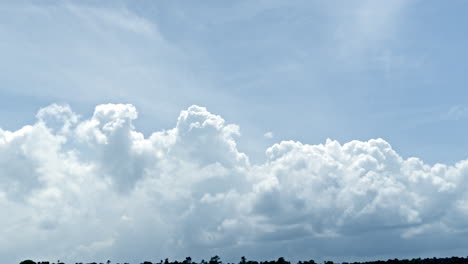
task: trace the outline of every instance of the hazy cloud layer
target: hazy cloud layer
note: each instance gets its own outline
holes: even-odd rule
[[[236,260],[243,254],[253,258],[268,258],[282,256],[301,258],[317,258],[329,256],[389,255],[393,256],[416,255],[454,250],[468,240],[465,235],[468,228],[468,198],[467,193],[468,161],[461,161],[453,165],[438,164],[429,165],[417,158],[402,158],[385,140],[353,141],[344,144],[331,140],[319,145],[310,145],[292,141],[281,141],[267,149],[264,162],[252,165],[247,155],[239,151],[236,144],[240,134],[239,127],[199,106],[192,106],[181,112],[174,128],[155,132],[146,137],[131,124],[139,116],[134,106],[126,104],[98,105],[92,117],[80,117],[67,106],[54,104],[38,111],[36,123],[14,131],[0,130],[0,255],[11,263],[25,257],[40,259],[57,259],[78,261],[97,260],[158,260],[165,257],[182,257],[189,255],[199,258],[218,254],[229,260]]]

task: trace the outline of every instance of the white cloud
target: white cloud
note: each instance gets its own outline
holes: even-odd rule
[[[443,250],[447,245],[455,247],[468,239],[459,236],[468,230],[468,198],[467,187],[468,161],[461,161],[454,165],[437,164],[429,165],[417,158],[402,158],[385,140],[353,141],[343,144],[330,140],[317,146],[293,141],[278,142],[266,150],[266,162],[251,165],[247,156],[238,150],[236,138],[240,136],[240,128],[209,112],[205,107],[193,106],[181,112],[175,128],[155,132],[146,138],[131,123],[139,116],[134,106],[126,104],[109,104],[97,106],[92,117],[81,119],[69,107],[54,104],[38,111],[36,123],[14,131],[0,130],[0,226],[0,253],[9,263],[27,257],[83,261],[109,258],[120,261],[192,256],[199,258],[217,254],[234,261],[242,254],[260,258],[271,258],[273,254],[307,258],[325,256],[356,256],[367,250],[367,254],[383,254],[398,256],[410,251],[416,254]],[[438,240],[432,244],[420,243],[428,239]],[[311,249],[321,252],[311,257]]]
[[[270,132],[266,132],[264,135],[264,137],[268,139],[272,139],[274,136],[273,132],[269,131]]]

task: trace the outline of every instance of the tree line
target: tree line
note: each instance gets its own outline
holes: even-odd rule
[[[468,264],[468,257],[457,257],[437,258],[430,258],[396,259],[361,262],[340,262],[343,264]],[[220,258],[219,256],[214,256],[208,261],[202,260],[198,263],[194,261],[189,257],[182,261],[169,261],[167,258],[158,262],[144,261],[139,264],[223,264]],[[224,264],[291,264],[291,262],[286,260],[282,257],[272,261],[258,261],[248,260],[244,257],[242,257],[239,263],[234,263],[228,262]],[[25,260],[19,263],[22,264],[66,264],[59,260],[55,262],[43,261],[36,262],[32,260]],[[126,262],[120,262],[112,263],[109,259],[105,262],[89,262],[85,263],[81,262],[75,262],[75,264],[131,264]],[[297,264],[320,264],[312,260],[306,261],[298,261]],[[331,261],[324,261],[323,264],[340,264],[341,263]]]

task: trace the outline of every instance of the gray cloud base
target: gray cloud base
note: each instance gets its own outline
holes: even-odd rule
[[[35,124],[13,131],[0,130],[0,225],[0,255],[7,263],[26,258],[83,261],[112,259],[122,261],[158,260],[167,257],[180,259],[188,255],[198,258],[206,258],[217,253],[227,260],[236,261],[242,254],[254,258],[269,259],[284,256],[295,259],[389,256],[393,257],[406,256],[456,254],[466,249],[459,245],[468,243],[468,198],[467,193],[468,161],[461,161],[453,165],[438,164],[429,165],[417,158],[403,159],[385,140],[353,141],[343,144],[330,140],[317,146],[293,141],[282,141],[266,149],[266,160],[260,164],[251,164],[247,155],[237,149],[236,140],[240,135],[239,127],[225,122],[223,118],[207,111],[204,107],[192,106],[181,112],[175,128],[156,132],[147,137],[135,130],[131,122],[139,116],[134,106],[122,104],[99,105],[90,119],[82,119],[67,106],[54,104],[40,110]]]

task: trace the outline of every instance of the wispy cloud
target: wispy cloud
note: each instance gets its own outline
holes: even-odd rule
[[[451,107],[445,115],[443,115],[443,119],[450,120],[457,120],[464,119],[468,117],[468,107],[463,105],[455,105]]]
[[[264,135],[264,137],[268,139],[272,139],[274,136],[273,132],[269,131],[270,132],[266,132]]]

